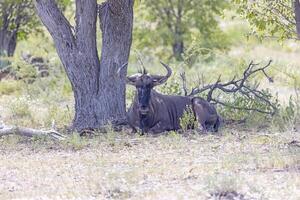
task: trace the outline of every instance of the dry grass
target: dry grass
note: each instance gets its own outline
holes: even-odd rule
[[[184,136],[173,133],[166,136],[152,137],[127,136],[122,134],[118,135],[104,135],[89,139],[74,138],[66,142],[58,144],[40,139],[30,141],[15,137],[2,138],[0,146],[0,199],[143,199],[222,199],[220,195],[227,192],[236,192],[245,199],[300,199],[300,144],[295,141],[300,141],[299,133],[264,134],[244,132],[233,132],[226,130],[217,135],[192,135]]]

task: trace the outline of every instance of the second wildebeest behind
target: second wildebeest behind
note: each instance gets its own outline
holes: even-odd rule
[[[127,83],[131,85],[135,86],[136,90],[132,105],[130,107],[127,114],[129,123],[135,132],[137,128],[141,129],[142,133],[146,132],[155,133],[160,133],[166,131],[176,130],[181,129],[180,124],[180,120],[184,113],[188,107],[192,108],[195,119],[197,119],[200,128],[204,131],[211,127],[217,132],[220,124],[220,119],[215,108],[210,103],[203,99],[198,97],[190,97],[174,95],[165,95],[158,92],[153,88],[164,83],[165,83],[172,74],[172,70],[168,65],[161,63],[167,71],[166,76],[152,75],[143,70],[143,73],[140,73],[127,77]]]

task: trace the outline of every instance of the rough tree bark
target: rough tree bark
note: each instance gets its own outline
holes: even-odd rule
[[[16,48],[17,41],[17,37],[18,33],[23,32],[29,32],[25,29],[36,30],[34,27],[38,24],[34,24],[37,22],[33,12],[33,4],[32,0],[23,0],[21,1],[3,1],[5,2],[0,1],[0,53],[5,53],[6,56],[13,56]]]
[[[16,27],[12,30],[11,31],[9,27],[12,19],[12,13],[13,5],[15,4],[12,4],[7,7],[6,5],[3,7],[1,7],[3,13],[2,14],[1,24],[0,29],[0,55],[3,54],[4,54],[7,56],[13,56],[16,46],[17,38],[17,34],[19,27],[20,23],[16,23],[15,26]],[[18,16],[17,19],[14,21],[19,22],[20,20],[20,18]]]
[[[75,104],[75,115],[72,127],[79,131],[86,129],[97,129],[109,122],[116,123],[124,121],[126,113],[125,108],[125,85],[126,69],[118,77],[116,72],[118,68],[128,61],[131,44],[133,15],[133,0],[108,0],[98,7],[96,0],[76,0],[76,23],[75,32],[73,33],[71,26],[57,6],[54,0],[36,0],[36,6],[37,12],[43,23],[47,28],[53,38],[59,56],[65,68],[67,75],[70,80],[74,92]],[[98,9],[100,18],[102,34],[102,46],[101,61],[99,60],[96,42],[96,26]]]
[[[12,32],[5,30],[0,30],[0,55],[3,54],[10,57],[13,56],[14,52],[15,52],[17,40],[17,33],[16,31]]]
[[[294,3],[294,9],[296,24],[296,28],[298,39],[300,39],[300,4],[299,0],[295,0]]]

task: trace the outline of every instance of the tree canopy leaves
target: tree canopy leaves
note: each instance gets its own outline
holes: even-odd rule
[[[255,0],[257,1],[249,0],[232,0],[238,7],[237,12],[249,21],[253,29],[252,33],[261,37],[270,36],[275,36],[281,40],[289,38],[289,39],[297,37],[296,29],[296,24],[294,8],[294,1],[288,0],[278,0],[274,1],[266,0]]]
[[[202,38],[203,46],[205,48],[217,45],[213,41],[213,34],[222,32],[218,26],[218,18],[221,14],[223,10],[228,4],[228,2],[223,0],[155,0],[153,1],[145,1],[139,2],[139,8],[136,13],[135,37],[137,37],[142,40],[138,45],[145,46],[151,46],[166,45],[171,46],[178,42],[185,41],[183,42],[189,44],[194,40]],[[144,36],[150,34],[150,37],[144,37]]]

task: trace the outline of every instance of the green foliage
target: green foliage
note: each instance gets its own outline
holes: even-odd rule
[[[163,94],[176,95],[181,95],[182,93],[182,89],[179,81],[176,77],[176,75],[172,76],[174,77],[169,78],[167,82],[159,88],[159,91],[163,93]]]
[[[10,105],[10,109],[12,113],[15,118],[20,118],[31,117],[31,115],[29,103],[27,98],[18,98],[13,101],[12,101]]]
[[[38,34],[36,33],[44,34],[40,21],[37,16],[35,11],[34,4],[34,0],[1,0],[0,3],[0,37],[2,41],[0,44],[1,45],[0,54],[5,50],[9,57],[10,56],[14,55],[14,51],[17,41],[29,39],[27,37],[32,33]],[[71,0],[58,0],[57,3],[63,12],[69,4],[70,6]]]
[[[51,127],[52,123],[56,123],[54,124],[58,127],[63,127],[67,124],[72,120],[72,114],[68,107],[63,108],[63,107],[53,104],[51,105],[49,105],[48,111],[48,115],[46,115],[44,122],[47,127]]]
[[[66,146],[67,147],[72,148],[74,150],[80,150],[86,147],[88,144],[87,140],[83,138],[78,134],[80,133],[73,132],[71,136],[67,138],[68,139],[64,142]]]
[[[0,27],[7,31],[12,32],[16,31],[19,40],[27,39],[28,34],[37,31],[41,32],[41,30],[40,23],[35,14],[34,8],[34,4],[33,0],[4,0],[0,2]]]
[[[137,49],[142,49],[151,47],[151,53],[153,53],[153,48],[158,48],[161,46],[171,46],[178,42],[184,42],[184,47],[189,47],[193,41],[198,43],[203,48],[223,48],[225,44],[222,44],[224,37],[221,30],[218,26],[217,16],[220,16],[224,8],[228,6],[227,2],[222,0],[194,0],[190,1],[176,0],[164,1],[166,0],[156,0],[154,1],[144,1],[139,3],[139,9],[136,11],[134,36],[135,40],[134,44]],[[161,48],[157,54],[161,57],[169,57],[172,53],[172,48]]]
[[[194,113],[191,107],[192,106],[187,106],[187,107],[182,116],[180,119],[180,126],[184,132],[188,130],[189,128],[194,127],[196,128],[197,127],[197,123],[195,117],[194,118]]]
[[[275,127],[279,129],[279,131],[293,130],[295,129],[295,125],[300,123],[300,100],[298,96],[294,97],[290,96],[288,104],[284,107],[282,106],[279,110],[279,112],[274,116],[273,120],[272,120]]]
[[[22,88],[21,84],[22,85],[20,81],[8,80],[1,80],[0,87],[0,95],[10,95],[15,94],[21,91]]]
[[[10,73],[14,74],[17,79],[20,79],[26,82],[32,82],[37,76],[37,71],[34,66],[28,63],[23,60],[18,58],[14,58],[11,63],[10,68]]]
[[[252,30],[253,30],[252,34],[256,34],[260,37],[267,36],[275,36],[282,40],[288,38],[295,38],[296,34],[295,29],[295,20],[294,13],[292,5],[294,4],[289,0],[272,1],[268,0],[258,0],[254,1],[250,0],[232,0],[237,6],[237,10],[239,14],[240,14],[249,21],[252,26]]]
[[[220,110],[221,115],[228,119],[240,120],[242,119],[253,120],[261,118],[258,116],[265,116],[265,114],[254,111],[256,110],[260,110],[266,112],[273,112],[272,108],[269,104],[255,96],[249,94],[249,96],[243,95],[239,93],[236,93],[231,96],[227,94],[222,94],[223,96],[218,98],[221,98],[222,100],[228,106],[223,106]],[[268,89],[263,89],[261,91],[269,102],[273,102],[272,103],[276,108],[280,108],[279,107],[278,99],[274,97]],[[240,109],[235,109],[238,108]]]

